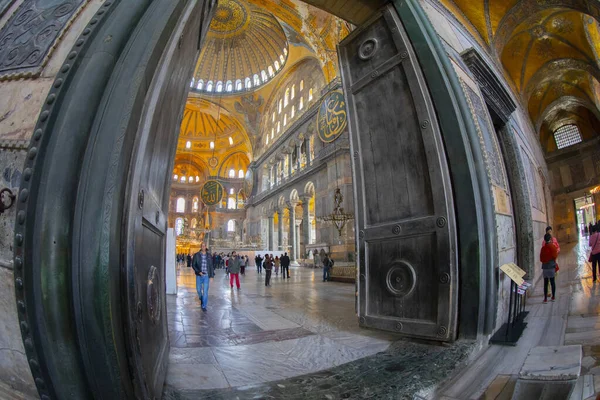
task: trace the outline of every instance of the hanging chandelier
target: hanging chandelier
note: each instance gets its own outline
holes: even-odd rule
[[[335,189],[334,198],[334,208],[332,213],[323,217],[318,218],[323,222],[332,223],[336,228],[340,237],[342,236],[342,231],[346,225],[348,221],[353,220],[355,216],[351,213],[346,213],[342,206],[343,200],[343,196],[339,187]]]

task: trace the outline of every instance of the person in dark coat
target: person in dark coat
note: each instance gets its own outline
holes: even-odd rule
[[[259,255],[258,254],[255,258],[255,262],[257,270],[257,272],[260,274],[262,272],[262,268],[263,258]]]
[[[289,280],[290,276],[289,269],[290,263],[290,259],[286,252],[281,258],[282,274],[285,280],[286,276]]]
[[[204,242],[201,247],[201,251],[195,254],[193,258],[192,267],[196,275],[196,286],[198,295],[201,302],[202,311],[207,311],[209,283],[214,277],[214,267],[211,254],[207,250]]]
[[[187,262],[187,267],[190,268],[192,263],[192,257],[189,253],[186,258]]]
[[[270,281],[273,265],[273,260],[268,256],[270,255],[265,255],[265,258],[263,264],[263,269],[264,267],[266,273],[265,280],[265,286],[270,286]]]

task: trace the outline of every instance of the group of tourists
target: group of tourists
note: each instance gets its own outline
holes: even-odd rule
[[[259,255],[255,256],[255,263],[258,273],[261,274],[263,269],[265,270],[265,286],[271,286],[270,282],[271,280],[272,272],[274,269],[276,277],[280,275],[279,274],[280,268],[283,279],[290,279],[289,267],[290,265],[290,259],[286,252],[280,259],[277,255],[274,258],[273,254],[265,254],[264,258]]]

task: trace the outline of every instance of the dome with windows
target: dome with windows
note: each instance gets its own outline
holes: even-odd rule
[[[253,90],[265,84],[275,77],[283,68],[287,60],[289,47],[286,35],[282,27],[274,16],[268,12],[252,5],[235,0],[221,0],[219,4],[212,22],[191,83],[192,90],[201,92],[218,94],[237,93]]]

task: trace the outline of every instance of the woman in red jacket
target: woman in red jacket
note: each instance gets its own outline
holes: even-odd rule
[[[556,259],[558,256],[558,249],[552,242],[552,236],[548,232],[544,237],[545,245],[541,248],[540,257],[540,261],[542,262],[542,266],[544,282],[544,303],[547,303],[548,283],[551,283],[552,293],[551,301],[554,302],[556,289],[555,280]]]

